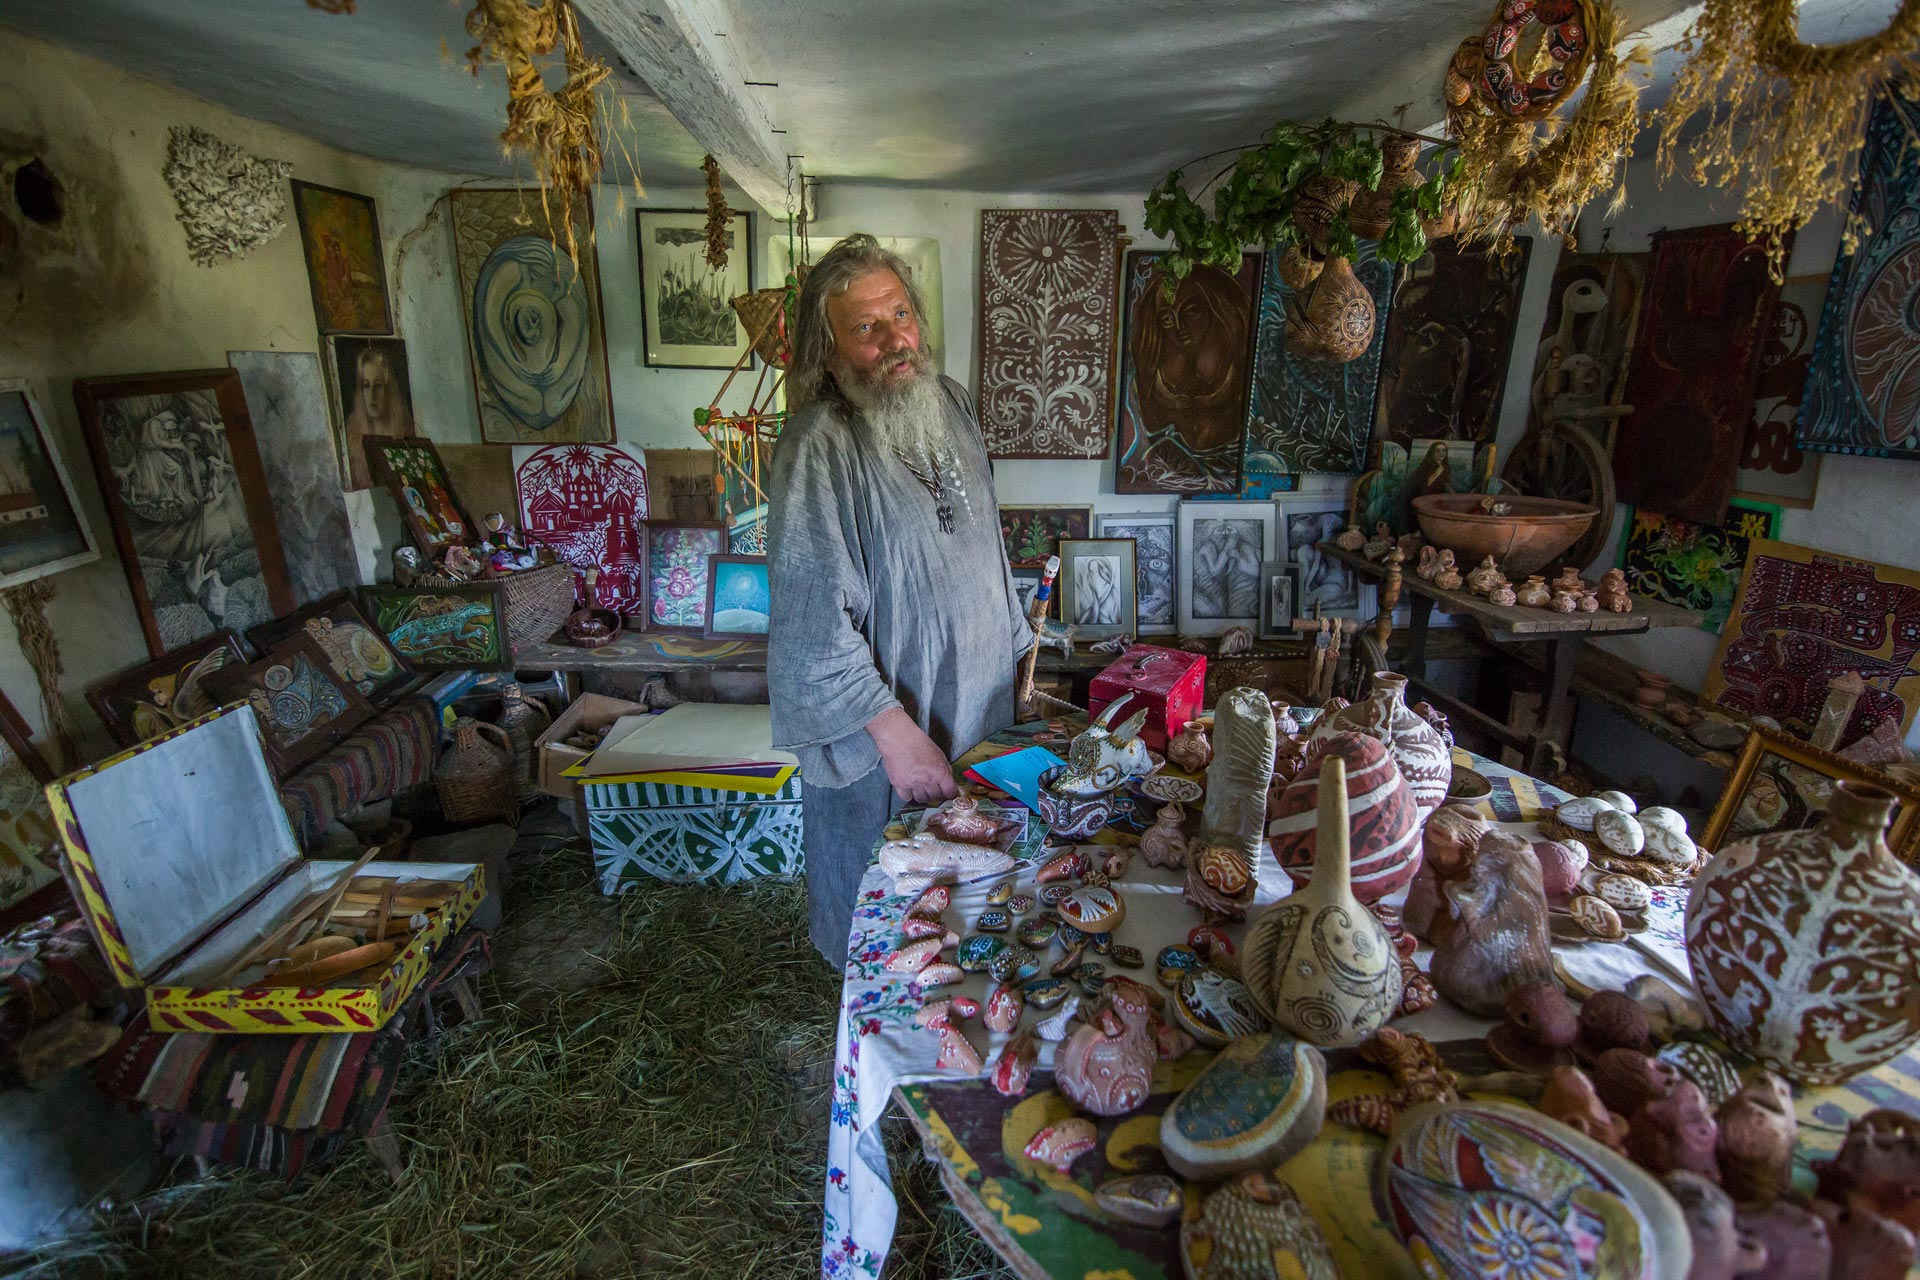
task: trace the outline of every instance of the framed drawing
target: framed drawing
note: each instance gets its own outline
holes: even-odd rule
[[[1274,559],[1276,510],[1273,502],[1181,502],[1178,512],[1181,565],[1178,581],[1178,628],[1181,635],[1202,636],[1218,635],[1234,626],[1258,627],[1261,620],[1261,563]]]
[[[483,441],[490,443],[552,443],[611,440],[615,436],[591,203],[579,201],[572,233],[549,225],[538,189],[456,189],[449,194],[454,252]]]
[[[249,659],[239,635],[231,631],[221,631],[91,684],[84,695],[117,747],[127,748],[214,709],[217,705],[205,687],[206,678],[227,665],[244,665]]]
[[[335,745],[374,714],[374,708],[347,683],[336,676],[320,647],[303,635],[285,641],[257,664],[227,666],[208,677],[208,689],[218,703],[243,700],[253,706],[261,731],[263,748],[276,777],[285,778],[317,755]]]
[[[1779,506],[1730,500],[1725,520],[1716,525],[1702,525],[1627,507],[1619,562],[1632,592],[1704,613],[1700,628],[1718,635],[1731,610],[1752,540],[1775,538],[1782,515]]]
[[[648,630],[705,634],[709,593],[708,558],[727,553],[727,527],[721,522],[670,523],[656,522],[647,525]]]
[[[586,570],[597,569],[596,605],[628,617],[647,613],[645,522],[651,510],[645,454],[637,445],[583,444],[513,447],[517,515],[522,534],[529,540],[550,547],[583,578]]]
[[[259,446],[294,597],[302,605],[322,599],[339,589],[359,584],[358,562],[337,459],[337,442],[332,429],[318,356],[306,352],[228,351],[228,363],[240,377]]]
[[[1092,506],[1015,506],[1001,505],[998,510],[1005,547],[1010,567],[1042,568],[1049,557],[1056,553],[1058,540],[1065,538],[1086,538],[1091,534]]]
[[[0,590],[99,559],[98,548],[77,503],[72,482],[48,434],[45,415],[24,378],[0,379]]]
[[[382,634],[397,653],[417,671],[474,670],[506,670],[512,663],[506,631],[505,584],[493,580],[431,587],[368,586],[361,588],[362,615]]]
[[[1010,573],[1021,611],[1024,616],[1030,607],[1033,596],[1037,590],[1044,574],[1044,568],[1010,567]],[[1054,590],[1050,596],[1045,616],[1056,621],[1060,616],[1058,582],[1056,579]]]
[[[395,438],[372,436],[363,441],[371,475],[389,490],[416,545],[431,562],[449,545],[473,543],[477,530],[454,497],[446,470],[432,441],[424,437]]]
[[[1080,637],[1095,640],[1136,633],[1137,596],[1136,545],[1132,538],[1105,537],[1092,539],[1062,539],[1058,546],[1062,564],[1058,581],[1063,619],[1074,627]]]
[[[1317,544],[1335,537],[1346,526],[1346,510],[1326,507],[1324,498],[1318,500],[1282,501],[1281,508],[1286,545],[1297,574],[1292,616],[1316,616],[1325,617],[1360,617],[1361,584],[1351,567],[1320,552]]]
[[[381,634],[370,627],[347,591],[341,591],[285,617],[251,628],[246,638],[257,653],[268,654],[289,638],[304,634],[322,651],[334,676],[352,686],[357,693],[378,705],[383,705],[388,694],[405,686],[413,676],[406,664]]]
[[[1815,331],[1823,310],[1828,281],[1827,275],[1791,277],[1783,283],[1773,322],[1761,350],[1759,375],[1755,387],[1752,419],[1747,426],[1735,482],[1734,497],[1806,510],[1814,505],[1822,454],[1802,449],[1794,438],[1810,367]]]
[[[1174,634],[1176,627],[1175,605],[1177,521],[1174,511],[1161,513],[1128,513],[1102,514],[1095,516],[1096,532],[1100,538],[1132,538],[1136,548],[1136,636]]]
[[[331,397],[337,409],[338,430],[335,445],[348,490],[365,490],[373,484],[364,443],[368,437],[414,437],[417,433],[411,400],[411,387],[405,341],[394,337],[340,337],[331,338]]]
[[[1298,614],[1297,604],[1300,594],[1300,569],[1285,561],[1264,561],[1260,568],[1261,592],[1261,623],[1256,632],[1258,638],[1267,640],[1290,639],[1298,637],[1291,620]]]
[[[748,336],[729,299],[752,291],[752,245],[748,212],[734,212],[727,233],[728,257],[726,267],[717,269],[708,264],[705,209],[641,209],[635,211],[639,271],[641,279],[644,362],[651,367],[731,369],[748,350]]]
[[[767,557],[716,553],[708,560],[707,621],[705,635],[709,638],[765,637],[768,633],[770,621],[770,592]]]
[[[290,183],[319,333],[324,336],[338,333],[385,334],[393,332],[376,207],[372,197],[292,179]]]
[[[73,385],[76,404],[149,652],[155,656],[222,629],[243,630],[295,607],[267,484],[239,374],[223,368],[173,373],[78,379]]]
[[[1867,783],[1893,793],[1899,800],[1886,836],[1887,845],[1902,862],[1912,866],[1920,856],[1920,789],[1874,768],[1811,746],[1802,740],[1759,727],[1753,727],[1702,835],[1700,847],[1715,853],[1729,842],[1815,826],[1824,816],[1834,783],[1841,781]]]

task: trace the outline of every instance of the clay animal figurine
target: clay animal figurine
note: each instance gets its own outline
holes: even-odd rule
[[[1361,552],[1367,541],[1366,537],[1362,530],[1356,525],[1350,525],[1334,538],[1335,544],[1342,549],[1352,552]]]
[[[1429,544],[1420,549],[1418,561],[1415,568],[1415,576],[1424,581],[1431,581],[1440,569],[1439,549]]]
[[[1595,1060],[1609,1049],[1622,1048],[1643,1051],[1647,1046],[1651,1030],[1648,1014],[1634,998],[1620,991],[1597,991],[1585,999],[1580,1012],[1580,1034],[1575,1046],[1576,1054],[1584,1061]]]
[[[1105,655],[1118,656],[1124,653],[1134,643],[1133,636],[1121,634],[1093,643],[1090,647],[1092,652]]]
[[[1572,1064],[1571,1047],[1579,1030],[1578,1013],[1572,1002],[1552,982],[1538,982],[1516,987],[1505,997],[1505,1020],[1488,1033],[1487,1044],[1491,1056],[1502,1065],[1517,1070],[1539,1072]]]
[[[1524,584],[1517,589],[1516,596],[1519,604],[1529,607],[1542,608],[1549,606],[1552,594],[1546,583],[1545,577],[1538,575],[1532,575],[1527,578]]]
[[[1623,570],[1613,568],[1606,571],[1602,576],[1599,588],[1600,605],[1609,611],[1619,613],[1631,612],[1632,602]]]
[[[942,838],[955,842],[997,847],[1007,838],[1018,832],[1023,824],[1016,820],[990,816],[981,812],[978,797],[970,791],[963,790],[927,817],[926,828]]]
[[[1185,892],[1186,901],[1211,917],[1243,920],[1257,890],[1255,869],[1265,837],[1266,799],[1275,751],[1274,719],[1268,697],[1257,689],[1238,687],[1223,694],[1214,714],[1215,754],[1209,766],[1201,832],[1190,845]]]
[[[1609,1109],[1630,1118],[1648,1103],[1667,1097],[1684,1078],[1670,1063],[1658,1060],[1631,1049],[1619,1048],[1606,1051],[1594,1060],[1592,1076],[1598,1094]]]
[[[1716,1156],[1717,1126],[1699,1088],[1690,1081],[1682,1079],[1667,1096],[1647,1103],[1632,1117],[1625,1148],[1632,1159],[1658,1176],[1678,1169],[1688,1169],[1714,1181],[1720,1179]]]
[[[942,840],[927,831],[907,838],[884,843],[878,855],[879,866],[893,878],[895,894],[917,894],[941,878],[950,877],[963,881],[1004,873],[1012,869],[1015,860],[999,850]]]
[[[1454,552],[1449,549],[1443,549],[1440,554],[1440,562],[1438,570],[1432,578],[1433,585],[1443,590],[1458,590],[1462,585],[1463,578],[1456,565]]]
[[[1428,972],[1439,993],[1471,1013],[1488,1018],[1503,1014],[1506,995],[1519,985],[1553,981],[1546,905],[1539,864],[1526,840],[1496,829],[1483,835],[1464,879],[1447,884],[1443,894],[1451,919],[1445,940],[1437,945]]]
[[[1363,548],[1363,554],[1369,561],[1378,561],[1385,558],[1395,546],[1395,541],[1385,520],[1376,523],[1374,536],[1367,540]]]
[[[1458,1075],[1445,1068],[1437,1048],[1423,1036],[1386,1027],[1359,1047],[1360,1058],[1387,1071],[1393,1083],[1392,1093],[1381,1095],[1357,1095],[1328,1106],[1328,1118],[1334,1122],[1364,1129],[1386,1136],[1403,1109],[1423,1103],[1458,1101]]]
[[[996,1091],[1005,1097],[1018,1097],[1025,1093],[1037,1055],[1037,1045],[1034,1032],[1030,1029],[1012,1037],[1004,1047],[995,1064],[991,1077],[991,1082]]]
[[[1829,1275],[1844,1280],[1904,1280],[1915,1255],[1915,1234],[1899,1223],[1875,1212],[1862,1201],[1842,1206],[1818,1200],[1813,1207],[1827,1227],[1832,1250]]]
[[[1217,654],[1222,658],[1243,656],[1252,652],[1254,639],[1252,630],[1245,626],[1234,626],[1222,634],[1218,643]]]
[[[1206,726],[1200,719],[1190,719],[1168,744],[1167,757],[1173,764],[1186,773],[1197,774],[1204,772],[1213,758],[1213,748],[1208,738]]]
[[[1421,548],[1425,545],[1423,537],[1417,531],[1400,535],[1395,542],[1395,546],[1401,553],[1403,562],[1411,562],[1415,560]]]
[[[1077,632],[1073,625],[1042,617],[1036,621],[1030,621],[1038,647],[1044,650],[1050,647],[1057,649],[1063,660],[1072,661]]]
[[[1268,1171],[1255,1171],[1241,1175],[1209,1196],[1199,1216],[1181,1225],[1180,1251],[1185,1274],[1193,1280],[1339,1280],[1340,1273],[1320,1226],[1290,1186]]]
[[[1131,695],[1117,699],[1102,710],[1089,727],[1070,742],[1067,769],[1051,783],[1055,793],[1082,797],[1107,794],[1132,779],[1148,776],[1155,768],[1141,732],[1151,708],[1145,706],[1114,728],[1112,724],[1115,715],[1130,699]]]
[[[1182,830],[1186,812],[1180,804],[1171,802],[1162,806],[1152,827],[1142,836],[1140,844],[1141,855],[1148,865],[1160,868],[1184,868],[1187,862],[1188,842]]]
[[[1767,1070],[1757,1068],[1740,1090],[1720,1107],[1717,1115],[1718,1135],[1717,1157],[1722,1182],[1736,1202],[1768,1204],[1786,1189],[1797,1130],[1797,1123],[1791,1090],[1783,1078]]]
[[[1081,1116],[1071,1116],[1041,1128],[1027,1144],[1023,1153],[1026,1157],[1065,1173],[1072,1163],[1097,1145],[1097,1133],[1092,1122]]]
[[[1538,1105],[1545,1114],[1615,1150],[1622,1150],[1629,1123],[1622,1117],[1606,1108],[1599,1098],[1589,1077],[1576,1067],[1559,1066],[1552,1069]]]
[[[1090,1021],[1071,1034],[1054,1056],[1055,1086],[1080,1109],[1093,1115],[1114,1116],[1135,1110],[1147,1099],[1158,1048],[1148,1026],[1152,1015],[1149,990],[1128,978],[1113,978],[1104,989],[1106,1001]]]
[[[1844,1204],[1858,1196],[1875,1210],[1920,1234],[1920,1119],[1901,1111],[1883,1108],[1870,1111],[1852,1122],[1837,1154],[1830,1160],[1815,1160],[1812,1165],[1821,1198]]]
[[[1782,1198],[1763,1208],[1742,1206],[1736,1209],[1736,1221],[1740,1230],[1752,1241],[1763,1262],[1752,1269],[1735,1271],[1739,1280],[1826,1280],[1832,1275],[1832,1245],[1824,1220],[1808,1209]]]
[[[1434,811],[1422,830],[1423,859],[1410,887],[1402,915],[1405,928],[1420,939],[1437,943],[1439,934],[1451,929],[1452,913],[1445,909],[1442,893],[1444,885],[1465,878],[1469,861],[1490,825],[1472,809],[1463,805],[1447,804]]]
[[[1732,1199],[1715,1183],[1689,1170],[1675,1170],[1662,1181],[1679,1206],[1686,1221],[1693,1250],[1691,1266],[1683,1280],[1731,1280],[1738,1275],[1758,1275],[1765,1261],[1763,1245],[1739,1231]]]
[[[1483,597],[1489,593],[1497,583],[1505,581],[1492,555],[1486,555],[1478,566],[1467,575],[1466,582],[1468,589],[1472,594]]]

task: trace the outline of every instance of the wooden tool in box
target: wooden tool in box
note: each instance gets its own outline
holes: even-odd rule
[[[234,703],[48,785],[47,796],[65,847],[63,866],[102,953],[121,985],[145,989],[150,1020],[156,1028],[217,1033],[356,1032],[380,1028],[427,973],[434,951],[469,919],[485,893],[483,866],[378,861],[376,850],[357,862],[305,859],[297,845],[262,752],[252,707]]]

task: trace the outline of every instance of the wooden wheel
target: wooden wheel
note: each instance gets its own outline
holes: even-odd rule
[[[1591,505],[1600,512],[1589,529],[1566,553],[1563,559],[1583,569],[1597,557],[1610,536],[1616,501],[1612,463],[1600,445],[1584,428],[1568,423],[1556,423],[1530,429],[1511,453],[1501,471],[1501,479],[1523,495],[1575,501]]]
[[[1348,653],[1349,671],[1344,694],[1351,702],[1361,701],[1371,691],[1372,679],[1375,672],[1391,670],[1384,647],[1378,641],[1370,628],[1363,628],[1354,634]]]

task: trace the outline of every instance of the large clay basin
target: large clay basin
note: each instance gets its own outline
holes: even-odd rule
[[[1465,572],[1490,554],[1510,579],[1538,573],[1584,535],[1599,512],[1591,505],[1565,500],[1497,494],[1491,499],[1506,508],[1506,514],[1494,515],[1480,509],[1488,494],[1431,494],[1413,498],[1412,505],[1425,539],[1438,547],[1453,550]]]

